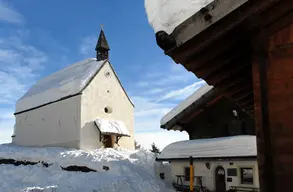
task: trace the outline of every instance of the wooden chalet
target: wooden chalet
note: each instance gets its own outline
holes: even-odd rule
[[[272,191],[293,192],[293,186],[293,117],[293,34],[293,0],[215,0],[182,23],[170,34],[159,32],[156,35],[158,45],[177,63],[182,64],[187,70],[192,72],[198,77],[203,79],[210,85],[216,87],[221,94],[239,106],[255,120],[258,152],[258,159],[261,191]]]
[[[259,191],[259,183],[257,159],[256,136],[250,135],[238,135],[234,136],[217,138],[200,139],[181,141],[167,145],[157,157],[156,161],[161,163],[162,167],[160,173],[167,183],[172,183],[174,188],[178,191],[189,191],[190,181],[190,171],[193,170],[194,182],[194,187],[195,191],[216,192]],[[193,168],[190,170],[190,156],[192,156]],[[169,162],[168,169],[165,168],[168,167],[161,162]]]
[[[236,104],[223,95],[219,94],[216,88],[205,85],[198,90],[164,116],[161,121],[161,128],[169,130],[175,130],[186,131],[189,135],[190,140],[198,139],[223,137],[241,135],[255,135],[255,131],[254,120]]]

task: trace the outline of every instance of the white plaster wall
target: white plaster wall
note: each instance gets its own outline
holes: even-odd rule
[[[60,147],[79,148],[80,108],[80,104],[81,96],[79,95],[54,103],[26,112],[16,115],[16,119],[15,130],[14,132],[15,136],[12,141],[14,143],[18,145],[25,146],[49,146]]]
[[[134,148],[134,108],[128,99],[125,93],[119,83],[109,63],[106,63],[85,90],[83,91],[81,103],[81,148],[86,149],[99,148],[103,145],[100,143],[99,132],[97,128],[94,123],[94,120],[99,117],[101,118],[119,120],[124,122],[131,136],[132,137],[122,137],[119,141],[120,148],[121,147],[133,150]],[[104,112],[104,108],[108,106],[113,109],[112,113],[108,114]],[[108,70],[111,74],[110,78],[106,78],[105,74]]]
[[[256,159],[255,161],[251,160],[252,161],[202,161],[194,162],[194,175],[197,176],[203,176],[203,185],[207,187],[210,190],[215,190],[215,170],[218,166],[222,166],[225,170],[226,179],[227,181],[227,169],[230,168],[237,168],[237,177],[230,177],[232,178],[232,182],[226,182],[226,187],[227,191],[231,186],[233,186],[252,187],[259,188],[259,182],[258,167]],[[171,174],[173,178],[172,178],[176,183],[176,176],[174,175],[184,175],[184,169],[185,167],[189,167],[189,160],[185,160],[187,161],[172,161],[171,164]],[[247,185],[241,184],[240,167],[247,168],[253,168],[254,172],[254,184],[252,185]],[[210,164],[210,169],[207,169],[205,163],[209,162]],[[189,182],[184,182],[184,184],[189,185]],[[233,165],[230,165],[230,162],[233,162]]]

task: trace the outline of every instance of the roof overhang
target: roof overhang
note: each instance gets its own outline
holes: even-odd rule
[[[252,52],[262,49],[260,41],[289,24],[293,22],[293,3],[289,0],[257,0],[251,1],[241,0],[237,1],[233,0],[219,0],[212,3],[179,25],[170,35],[157,33],[156,36],[158,45],[167,44],[166,39],[172,39],[175,44],[168,49],[164,49],[165,53],[171,57],[176,63],[180,63],[189,71],[193,72],[197,77],[205,80],[209,85],[213,85],[224,95],[236,103],[254,118],[254,102],[252,82]],[[206,19],[206,14],[211,16]]]
[[[228,104],[231,109],[231,115],[233,115],[233,109],[237,111],[239,117],[249,123],[254,123],[254,121],[252,117],[235,103],[226,97],[220,94],[214,89],[211,89],[207,94],[203,95],[200,99],[196,100],[193,104],[189,106],[169,121],[161,126],[162,129],[164,129],[176,131],[190,131],[189,128],[189,124],[201,119],[202,118],[198,118],[199,115],[205,115],[209,116],[211,113],[212,108],[216,107],[218,104],[223,103]]]
[[[216,97],[216,92],[215,88],[213,88],[199,98],[186,108],[184,109],[173,118],[169,121],[166,123],[161,125],[161,128],[164,129],[177,131],[176,130],[184,131],[183,126],[180,122],[184,117],[193,113],[197,112],[198,114],[202,112],[204,108],[208,107],[209,106],[216,101],[222,97],[220,96]]]
[[[257,156],[236,156],[234,157],[209,157],[197,158],[193,158],[195,162],[196,161],[246,161],[255,160],[256,162]],[[187,158],[157,158],[154,160],[159,161],[189,161],[190,159],[190,157],[185,157]]]
[[[99,130],[102,135],[110,135],[125,136],[130,137],[129,131],[128,130],[124,123],[122,121],[114,120],[110,120],[101,118],[97,118],[95,121],[95,124]]]
[[[249,158],[257,156],[256,136],[248,135],[243,135],[239,136],[233,136],[217,138],[213,138],[190,140],[180,141],[172,143],[166,146],[157,157],[157,159],[162,161],[171,160],[180,160],[180,159],[184,160],[188,159],[192,156],[196,160],[204,160],[213,159],[215,160],[226,159]]]

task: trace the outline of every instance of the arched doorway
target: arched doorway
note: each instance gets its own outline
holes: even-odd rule
[[[216,192],[226,192],[226,183],[225,170],[222,166],[218,166],[215,170],[215,180],[216,188]]]

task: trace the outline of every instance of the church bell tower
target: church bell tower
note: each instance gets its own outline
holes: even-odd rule
[[[103,28],[101,28],[101,29],[98,41],[96,45],[96,49],[95,47],[96,53],[96,57],[97,61],[100,61],[109,59],[109,51],[110,49],[104,33]]]

